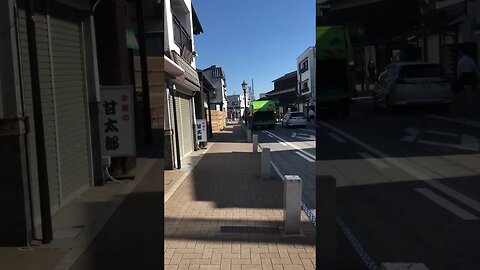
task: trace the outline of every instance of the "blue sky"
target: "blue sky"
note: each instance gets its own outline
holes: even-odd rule
[[[198,54],[197,61],[197,68],[203,69],[215,65],[223,67],[227,81],[227,95],[243,93],[241,85],[244,79],[250,87],[252,79],[254,80],[255,97],[258,98],[259,93],[267,92],[273,89],[273,80],[285,74],[296,70],[296,59],[307,47],[315,45],[315,0],[309,0],[193,0],[192,2],[198,16],[204,32],[194,37],[195,45],[195,50]]]

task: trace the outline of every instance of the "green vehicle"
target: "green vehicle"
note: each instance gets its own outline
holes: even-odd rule
[[[270,100],[260,100],[258,101],[253,101],[250,106],[250,113],[251,129],[255,129],[258,127],[263,127],[267,128],[274,129],[276,121],[275,118],[275,105],[274,101]]]
[[[355,90],[354,79],[354,59],[353,52],[347,28],[341,26],[320,26],[316,28],[316,62],[317,106],[321,109],[326,109],[337,113],[343,116],[348,116],[350,111],[350,106],[352,102],[352,96]]]

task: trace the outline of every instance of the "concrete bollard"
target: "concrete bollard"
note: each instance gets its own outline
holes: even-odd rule
[[[250,142],[251,142],[252,138],[251,140],[251,134],[252,136],[251,131],[250,129],[247,129],[247,141]]]
[[[284,180],[284,229],[286,234],[300,234],[301,214],[302,185],[302,179],[297,175],[285,175]]]
[[[253,144],[252,142],[253,149],[253,153],[257,153],[258,151],[258,134],[253,134],[252,136],[252,140]]]
[[[337,251],[338,241],[336,235],[337,235],[336,210],[336,180],[333,176],[327,175],[316,175],[316,205],[317,209],[316,214],[316,231],[317,229],[316,238],[317,247],[316,252],[317,258],[320,258],[317,267],[321,267],[318,269],[336,269]]]
[[[271,159],[271,155],[270,148],[262,148],[261,163],[261,177],[264,179],[270,179],[271,177],[271,165],[270,163]]]

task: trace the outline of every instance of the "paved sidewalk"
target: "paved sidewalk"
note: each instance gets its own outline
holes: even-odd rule
[[[253,154],[251,143],[246,143],[244,129],[238,124],[231,124],[224,131],[214,134],[216,140],[195,167],[184,179],[182,183],[165,204],[164,225],[164,249],[165,269],[315,269],[315,228],[302,211],[302,234],[295,236],[284,235],[281,229],[283,218],[283,183],[272,173],[272,180],[260,180],[260,153]]]

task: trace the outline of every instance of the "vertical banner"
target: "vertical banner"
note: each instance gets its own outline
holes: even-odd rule
[[[207,128],[206,119],[197,119],[196,130],[196,137],[198,142],[207,142]]]
[[[99,111],[101,116],[100,129],[102,136],[102,142],[104,153],[104,155],[113,157],[128,156],[136,156],[135,145],[135,140],[133,96],[133,86],[129,85],[122,85],[120,86],[101,86],[101,101]]]

